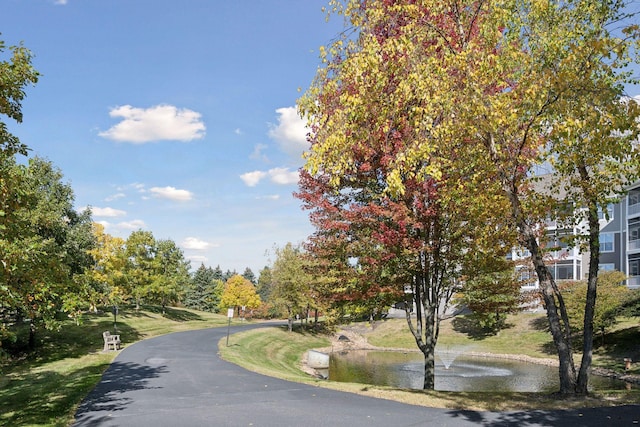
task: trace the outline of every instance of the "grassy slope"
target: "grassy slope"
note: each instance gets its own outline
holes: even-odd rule
[[[116,352],[102,353],[102,332],[108,330],[114,333],[112,313],[105,313],[96,315],[86,315],[81,327],[67,321],[59,332],[44,331],[40,336],[40,345],[36,353],[20,360],[0,360],[0,425],[15,426],[66,426],[71,423],[77,406],[99,380],[115,356]],[[116,322],[124,346],[145,338],[173,332],[226,325],[228,321],[227,317],[210,313],[198,312],[186,309],[169,309],[164,316],[158,310],[148,311],[121,310]]]

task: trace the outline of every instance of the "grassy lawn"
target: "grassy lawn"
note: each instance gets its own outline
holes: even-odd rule
[[[315,379],[299,369],[302,356],[306,350],[329,346],[328,340],[300,329],[290,334],[283,329],[271,328],[267,330],[242,332],[233,336],[234,345],[227,347],[221,342],[220,349],[222,357],[253,371],[286,379],[351,392],[425,406],[461,409],[498,411],[503,410],[576,408],[591,406],[604,406],[640,403],[640,390],[600,392],[585,399],[561,400],[554,396],[540,393],[480,393],[409,390],[351,383],[339,383]],[[508,354],[523,354],[531,357],[556,359],[549,334],[544,330],[545,320],[544,315],[523,313],[509,318],[509,327],[496,335],[487,335],[473,329],[463,317],[442,322],[439,342],[440,346],[463,346],[466,351]],[[623,371],[622,357],[631,357],[635,360],[640,360],[640,327],[637,319],[625,319],[606,337],[605,345],[597,347],[594,357],[594,365]],[[381,347],[418,350],[404,319],[392,319],[377,323],[372,327],[365,323],[346,326],[358,330],[370,344]],[[640,363],[636,363],[630,373],[640,374]],[[579,363],[579,354],[574,359]]]
[[[103,343],[102,332],[108,330],[114,333],[112,313],[85,315],[82,325],[77,326],[72,322],[66,322],[59,332],[42,331],[38,337],[39,345],[35,353],[17,360],[0,359],[0,425],[13,426],[68,426],[72,421],[77,406],[101,378],[102,374],[116,356],[117,352],[102,353]],[[124,346],[143,339],[172,332],[227,325],[228,320],[226,316],[183,309],[167,308],[165,315],[153,307],[146,307],[142,311],[121,310],[117,318],[117,326]]]

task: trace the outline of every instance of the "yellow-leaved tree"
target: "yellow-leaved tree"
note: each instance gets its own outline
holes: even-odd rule
[[[228,279],[225,285],[221,298],[219,307],[223,309],[232,308],[239,314],[242,307],[249,309],[259,308],[261,301],[260,296],[257,294],[255,286],[251,282],[240,275],[236,274]]]
[[[419,198],[411,185],[432,180],[439,206],[446,207],[449,219],[458,220],[466,214],[477,223],[463,222],[467,247],[476,251],[501,224],[518,233],[520,244],[530,252],[559,361],[560,395],[586,395],[591,360],[598,265],[598,229],[597,212],[639,176],[640,158],[637,147],[639,107],[624,91],[633,81],[627,65],[636,60],[640,29],[626,7],[630,1],[568,0],[457,0],[445,2],[437,0],[332,0],[332,10],[344,15],[352,31],[323,50],[324,65],[298,105],[309,122],[311,147],[304,170],[316,186],[326,187],[324,202],[353,194],[356,208],[361,205],[360,194],[373,195],[378,203],[394,203],[410,194],[413,205],[406,205],[408,211],[429,199],[425,190]],[[582,362],[576,370],[570,324],[561,291],[548,270],[538,236],[546,218],[558,219],[559,207],[575,206],[577,215],[560,218],[573,229],[579,222],[589,224],[578,237],[591,249],[583,333]],[[415,341],[425,354],[425,388],[429,388],[427,365],[437,337],[437,319],[428,318],[424,324],[435,332]],[[398,241],[428,227],[413,225],[397,232]],[[423,256],[424,273],[433,276],[443,273]],[[367,185],[353,193],[352,177],[367,178]],[[538,170],[548,165],[549,179],[536,182]],[[322,208],[329,214],[336,204],[323,203]]]

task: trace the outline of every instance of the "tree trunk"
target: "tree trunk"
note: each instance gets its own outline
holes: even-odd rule
[[[423,389],[428,390],[433,390],[435,386],[435,347],[437,339],[437,305],[430,302],[428,298],[424,296],[425,290],[421,281],[426,280],[420,275],[416,276],[414,286],[414,301],[416,305],[416,325],[414,326],[411,317],[411,308],[408,303],[405,309],[405,315],[410,330],[413,335],[418,347],[424,355],[424,374]],[[424,330],[424,340],[422,333]]]
[[[523,244],[531,254],[531,260],[536,271],[550,329],[559,359],[559,375],[560,387],[559,394],[564,395],[575,395],[576,389],[576,375],[573,355],[568,317],[562,296],[557,287],[553,278],[550,274],[545,263],[534,231],[525,219],[521,208],[519,196],[516,189],[507,183],[503,183],[512,208],[512,216],[519,231]]]
[[[425,344],[420,348],[424,356],[424,376],[423,389],[428,390],[434,390],[435,386],[435,344],[436,344],[434,323],[437,309],[436,311],[431,307],[427,307],[425,310],[425,329],[424,333],[425,337]]]
[[[597,278],[599,267],[599,257],[600,253],[599,242],[599,235],[600,229],[598,217],[598,207],[596,202],[587,195],[589,232],[589,245],[590,255],[584,318],[583,335],[583,353],[577,381],[576,393],[582,395],[588,395],[589,372],[592,364],[592,360],[594,329],[593,321],[595,313],[595,308],[597,293]],[[580,167],[579,171],[582,179],[587,183],[589,179],[588,172],[584,167]]]
[[[36,345],[36,339],[35,341],[36,335],[36,326],[33,319],[30,320],[29,333],[28,346],[29,350],[33,351],[35,349]]]

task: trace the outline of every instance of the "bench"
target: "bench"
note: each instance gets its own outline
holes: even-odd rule
[[[109,331],[104,331],[103,334],[104,343],[104,347],[103,351],[109,351],[113,346],[113,350],[118,350],[120,347],[120,335],[111,335]]]

